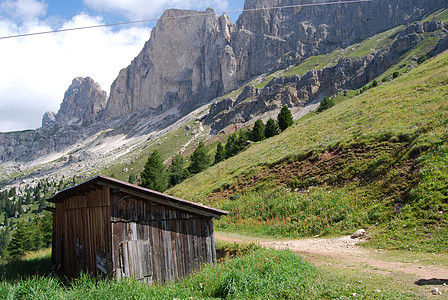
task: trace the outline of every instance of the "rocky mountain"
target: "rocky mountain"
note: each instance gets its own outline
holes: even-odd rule
[[[73,80],[71,85],[65,93],[62,103],[58,112],[55,116],[56,123],[69,125],[74,124],[80,124],[85,123],[90,124],[94,122],[99,114],[104,110],[107,100],[107,93],[101,89],[98,83],[95,82],[89,77],[84,78],[78,77]]]
[[[203,12],[170,9],[165,12],[152,32],[151,37],[140,54],[132,61],[131,65],[120,72],[111,89],[111,93],[104,115],[105,119],[124,116],[133,112],[148,109],[156,109],[163,110],[169,108],[176,107],[182,112],[199,106],[220,95],[237,87],[235,55],[230,45],[232,35],[236,28],[225,15],[219,17],[210,9]]]
[[[64,126],[77,124],[78,125],[83,124],[87,125],[92,124],[103,111],[107,102],[107,93],[101,89],[98,83],[89,77],[84,78],[78,77],[73,79],[72,83],[66,91],[58,113],[50,112],[45,113],[42,119],[42,127],[46,127],[56,123],[56,124]]]
[[[230,124],[243,123],[260,114],[276,109],[283,103],[300,107],[323,96],[340,90],[360,87],[393,64],[402,51],[421,40],[421,35],[431,31],[427,26],[435,26],[440,32],[440,24],[408,26],[409,33],[403,33],[395,44],[382,52],[361,57],[342,59],[330,67],[298,76],[276,78],[262,87],[247,87],[237,94],[222,101],[219,97],[242,86],[255,77],[299,64],[309,57],[325,54],[361,41],[378,33],[402,24],[408,25],[441,8],[447,8],[447,2],[438,0],[383,0],[315,6],[324,0],[311,0],[306,2],[307,6],[296,6],[304,2],[296,0],[246,0],[245,10],[234,25],[226,15],[219,16],[211,9],[201,12],[172,9],[166,11],[151,33],[151,37],[139,55],[125,69],[121,70],[111,89],[109,98],[91,78],[75,78],[65,94],[58,113],[47,112],[43,117],[42,128],[32,131],[8,133],[0,133],[0,162],[30,162],[48,156],[47,161],[78,151],[103,149],[104,153],[108,152],[107,146],[100,146],[107,138],[121,139],[147,135],[156,130],[161,130],[202,105],[216,102],[204,119],[216,132]],[[439,52],[446,48],[446,39],[442,35],[443,42],[430,51]],[[217,114],[223,110],[230,111],[227,115]],[[289,7],[281,9],[268,9],[280,6]]]
[[[174,107],[187,111],[197,107],[235,88],[240,84],[257,75],[303,61],[309,56],[329,53],[338,48],[344,48],[375,34],[402,24],[410,23],[428,13],[447,6],[447,2],[435,0],[414,0],[410,1],[398,0],[379,0],[367,2],[320,6],[300,6],[281,9],[261,9],[270,7],[293,6],[304,2],[295,0],[246,0],[244,7],[247,11],[241,14],[235,25],[231,23],[226,15],[218,16],[210,9],[204,12],[177,10],[167,10],[152,32],[151,37],[140,54],[134,59],[130,66],[122,70],[113,85],[104,115],[105,120],[124,116],[130,113],[147,109],[163,109]],[[315,4],[326,1],[320,0],[313,0],[306,3]]]
[[[322,6],[312,5],[329,1],[321,0],[304,1],[290,0],[246,0],[244,7],[247,11],[243,12],[237,21],[237,26],[239,30],[235,33],[233,41],[234,49],[239,49],[235,53],[238,58],[238,67],[239,79],[244,80],[262,73],[271,68],[285,67],[302,60],[308,56],[329,53],[338,48],[344,48],[352,44],[363,40],[375,34],[402,24],[408,24],[420,18],[428,13],[447,6],[446,1],[428,0],[413,0],[409,1],[395,0],[379,0],[367,2],[349,3]],[[293,6],[306,3],[312,6],[293,7],[282,9],[276,9],[254,10],[265,7]]]
[[[392,30],[390,35],[395,37],[391,45],[386,45],[376,52],[358,57],[351,57],[343,54],[350,51],[352,47],[340,51],[342,57],[324,68],[311,70],[301,76],[296,74],[286,75],[291,67],[281,70],[262,88],[256,88],[257,79],[246,85],[240,94],[232,97],[222,97],[212,104],[208,115],[205,119],[205,123],[211,126],[212,132],[216,133],[230,125],[238,127],[267,112],[278,111],[283,105],[287,105],[291,108],[302,108],[316,100],[320,101],[326,96],[332,96],[341,91],[359,89],[382,74],[398,62],[405,52],[418,46],[426,38],[436,40],[433,50],[425,54],[428,57],[432,57],[447,49],[448,24],[438,21],[428,21],[423,24],[419,22],[413,23],[401,30]],[[414,64],[418,57],[413,57]],[[371,38],[379,40],[378,36]]]

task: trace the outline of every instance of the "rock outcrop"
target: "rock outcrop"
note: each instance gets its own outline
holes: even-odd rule
[[[105,108],[107,100],[107,93],[100,88],[99,84],[89,77],[84,78],[82,77],[77,77],[72,82],[72,83],[65,93],[63,101],[58,112],[55,117],[56,123],[69,125],[87,123],[85,124],[90,124],[94,122],[98,116]]]
[[[107,105],[104,117],[107,119],[124,116],[132,112],[149,109],[160,110],[175,107],[184,112],[203,104],[221,94],[237,87],[236,73],[236,59],[230,44],[232,35],[236,28],[225,15],[218,17],[211,8],[204,12],[170,9],[165,12],[151,33],[151,37],[141,52],[126,69],[121,70],[118,77],[112,85],[110,98]]]
[[[418,21],[404,28],[398,35],[393,44],[380,50],[376,53],[356,58],[344,57],[339,60],[335,66],[310,71],[302,76],[295,75],[273,78],[262,90],[255,87],[246,86],[236,99],[229,97],[219,99],[212,104],[208,115],[204,120],[206,124],[211,126],[212,132],[216,133],[230,125],[243,124],[266,112],[278,110],[284,105],[291,107],[302,107],[315,100],[321,100],[326,96],[333,95],[344,90],[353,89],[358,89],[379,76],[396,63],[405,51],[416,47],[423,39],[425,34],[440,30],[433,36],[439,39],[439,44],[427,55],[437,54],[448,49],[447,41],[448,31],[444,29],[444,23],[436,22],[427,22],[423,24]]]
[[[42,127],[46,127],[56,123],[56,124],[64,126],[69,125],[90,125],[95,122],[103,111],[107,102],[107,93],[101,89],[98,83],[89,77],[78,77],[74,79],[64,95],[64,97],[57,115],[53,112],[46,112],[42,119]]]
[[[400,25],[410,23],[414,21],[428,13],[447,6],[447,2],[435,0],[377,0],[369,2],[335,4],[329,5],[293,7],[289,8],[257,10],[266,7],[272,7],[291,6],[305,3],[297,0],[246,0],[244,6],[247,11],[242,13],[236,23],[238,30],[233,36],[232,43],[237,60],[239,79],[244,80],[263,73],[270,69],[283,68],[300,61],[312,55],[327,54],[338,48],[344,48],[352,44],[363,40],[375,34]],[[305,2],[310,5],[329,1],[321,0],[313,0]]]
[[[51,111],[46,111],[48,112],[45,112],[42,118],[42,127],[46,127],[51,125],[55,123],[56,119],[55,117],[56,115],[55,113]]]

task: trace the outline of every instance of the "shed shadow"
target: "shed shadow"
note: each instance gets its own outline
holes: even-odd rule
[[[448,279],[445,279],[433,278],[431,279],[421,279],[415,282],[415,284],[419,286],[432,285],[448,285]]]

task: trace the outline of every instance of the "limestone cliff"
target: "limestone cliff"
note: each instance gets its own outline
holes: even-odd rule
[[[130,113],[148,109],[161,110],[174,107],[179,109],[179,115],[228,92],[254,76],[299,62],[312,55],[324,54],[360,41],[377,33],[401,24],[406,24],[447,5],[446,1],[434,0],[377,0],[369,2],[336,4],[317,6],[305,6],[277,9],[258,9],[271,7],[292,6],[299,4],[314,4],[327,1],[321,0],[246,0],[244,6],[248,11],[242,13],[234,26],[225,15],[218,17],[211,8],[203,12],[170,9],[166,11],[151,34],[151,37],[142,51],[127,68],[123,69],[112,86],[111,93],[104,115],[104,120],[125,116]]]
[[[238,79],[244,80],[263,73],[270,69],[283,68],[300,61],[312,55],[327,54],[338,48],[344,48],[354,43],[359,42],[375,34],[400,25],[411,23],[428,13],[447,6],[447,2],[438,0],[377,0],[369,2],[336,4],[330,5],[296,7],[280,9],[253,10],[258,8],[270,7],[293,6],[297,4],[315,4],[329,1],[323,0],[312,0],[308,1],[296,0],[246,0],[244,6],[247,11],[242,13],[237,21],[237,32],[233,35],[232,44],[237,60]]]
[[[314,101],[322,100],[324,96],[330,96],[342,91],[352,89],[358,89],[379,76],[399,61],[405,52],[415,48],[426,36],[431,35],[432,39],[438,40],[433,50],[425,54],[430,57],[448,49],[447,39],[448,35],[448,24],[437,21],[429,21],[425,23],[416,22],[395,33],[397,37],[391,45],[384,47],[378,51],[361,57],[341,57],[334,66],[311,70],[302,76],[296,75],[274,77],[261,89],[248,85],[243,90],[236,98],[225,97],[212,104],[208,115],[205,119],[205,124],[211,126],[212,132],[216,133],[228,126],[235,128],[270,111],[277,111],[284,105],[294,108],[300,108]],[[351,47],[340,51],[349,51]]]
[[[165,12],[151,33],[151,37],[141,52],[132,62],[129,66],[121,71],[111,88],[111,94],[106,108],[105,119],[123,116],[133,112],[148,109],[164,109],[176,107],[181,111],[186,111],[190,108],[196,107],[223,93],[236,88],[236,62],[234,53],[230,46],[231,36],[236,28],[225,15],[218,17],[211,8],[203,12],[170,9]]]
[[[95,81],[89,77],[84,78],[82,77],[76,77],[65,93],[65,94],[59,110],[55,117],[55,122],[59,124],[71,125],[76,124],[83,124],[81,123],[89,124],[93,123],[99,114],[104,110],[107,100],[107,95]]]

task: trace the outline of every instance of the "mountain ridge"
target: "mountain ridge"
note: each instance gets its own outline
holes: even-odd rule
[[[148,50],[160,34],[170,36],[165,25],[178,28],[182,22],[184,31],[188,29],[189,20],[194,23],[198,20],[178,19],[173,23],[160,22],[152,34],[155,38],[148,41],[142,51],[127,68],[123,69],[114,85],[113,94],[129,95],[126,101],[110,100],[112,92],[105,105],[103,95],[96,100],[90,96],[83,97],[85,107],[98,107],[87,113],[82,110],[76,111],[81,105],[72,111],[61,109],[77,103],[75,98],[70,98],[76,88],[69,87],[58,114],[49,113],[44,116],[43,127],[33,131],[6,133],[0,133],[0,160],[3,165],[22,164],[32,166],[36,163],[56,161],[63,165],[80,161],[76,159],[69,159],[86,151],[95,153],[95,159],[109,155],[137,141],[144,146],[146,140],[160,136],[159,132],[166,132],[166,128],[197,109],[198,113],[195,117],[211,126],[214,134],[229,125],[234,129],[241,127],[255,117],[272,114],[283,104],[296,105],[296,118],[304,113],[303,106],[316,105],[329,91],[319,90],[317,74],[330,71],[313,71],[307,75],[285,78],[270,78],[271,83],[265,82],[263,87],[246,88],[242,93],[237,88],[248,84],[255,73],[258,77],[275,71],[280,66],[289,66],[298,65],[312,54],[321,54],[316,50],[323,45],[312,43],[307,54],[302,56],[285,52],[285,36],[277,37],[259,33],[266,29],[261,26],[257,34],[231,23],[226,16],[218,16],[211,10],[207,10],[208,16],[197,24],[193,24],[197,32],[190,34],[186,41],[194,39],[198,34],[204,36],[194,41],[202,45],[199,52],[186,52],[186,56],[174,59],[174,64],[184,63],[186,73],[170,71],[178,75],[179,85],[168,83],[165,95],[148,107],[131,101],[135,95],[145,94],[146,89],[127,90],[133,83],[132,76],[144,79],[154,67],[149,58]],[[218,122],[213,115],[208,113],[210,103],[212,112],[218,113],[223,110],[231,110],[236,102],[248,105],[252,93],[258,93],[266,99],[279,97],[280,103],[266,104],[262,100],[249,105],[261,106],[259,111],[240,106],[235,115],[229,114]],[[422,5],[428,8],[418,10],[412,9],[413,14],[408,13],[409,7],[405,7],[401,20],[406,24],[415,18],[421,18],[428,12],[444,4],[437,1],[415,1],[416,5]],[[406,36],[413,37],[401,44],[403,52],[406,46],[421,40],[415,30],[425,29],[426,23],[413,27]],[[292,17],[286,15],[282,18],[276,13],[278,21],[276,26],[286,32],[286,24],[292,23],[297,25],[304,22],[288,20]],[[342,60],[336,70],[341,66],[372,61],[373,56],[366,55],[364,62],[357,58],[350,60]],[[305,27],[301,25],[301,32],[310,31],[309,40],[313,42],[316,32],[310,20]],[[236,92],[235,99],[229,98],[226,103],[217,104],[227,89],[231,91],[236,81],[232,94]],[[85,88],[86,94],[104,95],[100,88],[87,79],[78,79],[96,87],[95,91]],[[442,41],[430,49],[435,53],[446,49],[446,38],[441,37]],[[282,89],[284,84],[297,84],[302,79],[303,86],[297,89]],[[241,18],[236,22],[243,28],[250,18],[258,18],[253,15]],[[371,75],[366,75],[353,88],[359,87],[375,77]],[[166,14],[183,15],[192,12],[177,10],[168,10]],[[265,63],[273,64],[260,68],[266,73],[260,74],[254,69]],[[447,33],[440,22],[435,25],[440,32]],[[216,57],[221,57],[223,64],[216,64]],[[195,88],[193,77],[200,78]],[[294,2],[288,1],[272,1],[286,4]],[[335,8],[334,17],[342,10]],[[340,88],[333,88],[330,92],[337,92]],[[249,1],[247,5],[259,5]],[[264,23],[265,17],[261,14],[260,18]],[[127,102],[122,111],[120,105]],[[172,100],[180,98],[184,99],[179,102]],[[203,71],[194,71],[194,66]],[[179,97],[182,93],[186,94],[185,98]],[[357,67],[351,67],[352,71],[356,71]],[[197,93],[189,93],[197,88]],[[299,9],[300,14],[307,10]],[[209,95],[200,98],[196,95]],[[405,3],[397,0],[393,3]],[[281,59],[273,59],[281,55]],[[204,55],[207,51],[211,56]],[[350,80],[352,73],[346,80]],[[386,1],[377,1],[381,4]]]
[[[254,8],[266,7],[294,6],[297,2],[289,0],[273,0],[255,1],[249,0],[244,3],[245,10],[234,25],[225,14],[218,17],[211,8],[203,12],[173,9],[167,10],[151,33],[151,37],[142,50],[129,66],[121,70],[117,78],[112,85],[111,92],[100,118],[103,122],[128,115],[134,112],[148,109],[158,111],[168,108],[180,108],[180,115],[232,90],[245,81],[268,71],[298,63],[310,56],[320,54],[327,54],[338,48],[344,48],[358,40],[362,40],[374,34],[394,27],[401,24],[407,24],[444,5],[440,1],[432,0],[428,1],[414,0],[404,5],[402,0],[387,1],[383,0],[371,2],[344,4],[327,6],[295,7],[284,9],[253,11]],[[319,0],[309,2],[316,4],[323,2]]]

